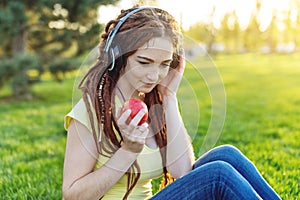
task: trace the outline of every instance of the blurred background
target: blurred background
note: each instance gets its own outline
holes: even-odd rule
[[[144,3],[152,5],[157,5],[165,9],[175,16],[181,24],[183,31],[211,54],[224,53],[228,54],[253,52],[266,54],[275,53],[291,54],[300,51],[300,16],[299,12],[300,0],[245,0],[241,1],[235,0],[194,1],[190,0],[182,1],[177,0],[172,2],[160,0],[152,1],[109,0],[65,1],[35,1],[1,0],[0,7],[0,35],[2,39],[0,43],[0,90],[7,84],[12,84],[12,95],[18,97],[25,96],[30,99],[30,86],[38,82],[43,74],[49,73],[57,80],[62,79],[61,74],[77,69],[81,61],[80,58],[98,44],[99,34],[103,28],[103,24],[117,15],[121,8],[129,7],[137,3]]]
[[[195,57],[203,55],[199,48],[204,49],[220,72],[227,93],[227,115],[222,134],[217,144],[230,143],[240,148],[249,158],[255,162],[263,175],[284,199],[300,199],[299,158],[300,150],[300,93],[300,0],[172,0],[141,1],[119,0],[34,0],[0,0],[0,158],[0,199],[61,199],[61,188],[63,161],[66,135],[63,125],[63,117],[72,108],[72,94],[77,71],[89,52],[98,45],[104,25],[122,10],[138,3],[158,6],[168,11],[177,18],[185,35],[194,40],[194,44],[185,50]],[[198,78],[193,79],[193,71],[187,67],[186,77],[190,77],[191,83],[199,87],[198,95],[201,117],[197,136],[193,141],[195,151],[198,151],[208,126],[211,115],[211,100],[205,83]],[[154,192],[157,190],[157,182],[153,181]]]

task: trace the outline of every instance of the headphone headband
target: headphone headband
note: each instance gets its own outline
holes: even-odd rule
[[[147,9],[156,8],[154,7],[146,6],[143,6],[139,7],[133,10],[121,18],[120,19],[116,26],[113,29],[109,34],[108,36],[104,50],[107,54],[108,53],[112,42],[115,36],[119,29],[128,18],[135,13],[142,10]]]

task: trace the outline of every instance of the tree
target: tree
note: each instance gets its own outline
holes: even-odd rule
[[[244,32],[244,44],[245,48],[249,51],[257,51],[261,44],[261,40],[257,39],[261,37],[260,25],[257,19],[257,16],[260,11],[261,5],[261,4],[260,0],[257,0],[256,5],[256,9],[253,13],[251,17],[250,21],[247,27]]]
[[[0,41],[0,58],[5,59],[10,59],[26,53],[36,55],[43,61],[44,65],[51,61],[56,60],[56,58],[68,58],[79,55],[97,44],[99,39],[99,32],[101,28],[97,21],[97,10],[98,6],[117,2],[117,0],[76,0],[72,1],[66,0],[38,0],[34,1],[28,0],[0,0],[0,37],[5,39]],[[16,73],[21,71],[24,80],[28,79],[26,75],[27,66],[20,66]],[[21,84],[19,88],[28,87],[28,85]],[[27,80],[22,83],[29,83]],[[16,77],[12,76],[13,80]],[[4,78],[0,77],[2,81]],[[18,94],[16,91],[14,94]]]
[[[238,18],[235,12],[231,12],[226,14],[225,14],[221,22],[221,26],[219,32],[219,38],[222,38],[220,39],[225,45],[228,53],[229,52],[237,52],[240,46],[241,33],[241,29],[239,24],[238,22]]]
[[[277,17],[275,9],[273,12],[272,18],[269,25],[266,30],[262,33],[262,40],[268,47],[271,53],[276,51],[276,47],[277,45],[279,40],[278,35],[279,31],[276,25]]]
[[[300,1],[294,0],[296,2],[294,2],[297,12],[298,10],[295,23],[295,26],[293,30],[294,30],[295,42],[294,40],[297,49],[299,49],[300,47],[300,12],[299,14],[300,10]]]
[[[25,27],[27,22],[25,14],[25,8],[24,4],[16,1],[1,1],[0,8],[0,34],[1,38],[6,38],[6,40],[2,40],[2,44],[10,50],[8,54],[9,55],[11,54],[16,55],[20,53],[24,53],[25,49],[26,31],[26,27]],[[8,51],[3,51],[6,52]]]
[[[216,10],[214,6],[207,22],[201,22],[197,23],[190,27],[188,31],[185,31],[185,35],[186,34],[190,37],[199,42],[206,44],[208,53],[214,53],[213,50],[213,46],[216,41],[218,30],[215,26],[213,22],[213,18],[214,18]]]

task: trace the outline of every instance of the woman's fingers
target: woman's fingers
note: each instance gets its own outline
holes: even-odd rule
[[[146,123],[141,124],[143,125],[138,126],[138,129],[143,132],[147,130],[148,130],[148,123],[144,122]]]
[[[127,126],[127,124],[126,124],[129,117],[131,113],[131,110],[129,109],[128,108],[125,112],[121,113],[119,119],[118,117],[117,123],[120,128],[121,129],[125,129]]]
[[[186,62],[185,64],[185,53],[184,49],[180,49],[180,53],[179,51],[180,55],[179,70],[178,71],[183,73],[185,66]]]
[[[143,109],[138,112],[134,118],[129,121],[128,119],[130,119],[131,110],[129,109],[122,113],[121,115],[117,121],[119,127],[122,134],[127,136],[128,137],[132,135],[135,137],[138,136],[140,139],[141,137],[141,133],[144,133],[149,129],[148,128],[148,124],[146,123],[141,124],[143,125],[138,126],[139,123],[143,117],[146,112],[146,110],[143,110]],[[148,135],[146,134],[144,138],[143,135],[142,134],[142,138],[146,139],[145,138]]]
[[[160,92],[164,95],[169,95],[176,94],[180,83],[182,79],[183,74],[185,69],[185,56],[184,49],[180,49],[179,56],[179,63],[178,65],[175,69],[171,69],[166,77],[159,83],[159,87],[158,88]]]
[[[131,111],[132,110],[128,109],[123,113],[122,113],[117,121],[119,125],[127,124],[133,127],[137,126],[147,111],[143,109],[142,109],[134,116],[135,117],[131,119]]]
[[[142,128],[139,126],[137,126],[130,134],[126,134],[125,138],[126,136],[131,142],[135,142],[141,144],[145,144],[145,142],[149,132],[149,129],[147,128]]]
[[[142,109],[135,115],[135,117],[131,120],[130,124],[134,125],[132,126],[137,126],[145,114],[146,112],[146,110]]]
[[[148,124],[146,122],[139,126],[137,126],[127,125],[127,129],[123,130],[121,130],[123,138],[123,144],[122,144],[125,148],[126,149],[132,152],[137,153],[141,152],[146,142],[146,139],[149,132]],[[130,127],[134,127],[133,129]]]

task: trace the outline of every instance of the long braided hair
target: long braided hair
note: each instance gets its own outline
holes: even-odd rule
[[[103,33],[101,35],[101,41],[99,47],[100,54],[95,64],[84,77],[78,86],[82,90],[82,94],[89,116],[93,135],[99,154],[103,156],[109,157],[115,153],[121,146],[123,140],[121,133],[114,117],[115,109],[114,100],[114,91],[121,72],[126,66],[128,57],[136,52],[136,50],[148,42],[151,38],[158,37],[169,37],[173,44],[174,49],[178,50],[181,43],[181,36],[179,27],[175,19],[167,12],[157,8],[146,9],[136,12],[127,19],[120,28],[111,45],[117,44],[122,53],[119,57],[115,59],[115,65],[113,70],[108,70],[111,66],[110,59],[104,51],[104,48],[109,34],[123,16],[139,6],[135,6],[127,10],[122,10],[120,15],[114,20],[108,22]],[[164,178],[161,185],[161,188],[174,180],[167,171],[166,166],[166,148],[167,143],[165,119],[163,109],[159,110],[156,109],[148,114],[151,121],[150,128],[155,134],[155,139],[160,149],[163,165]],[[126,199],[136,184],[140,176],[140,169],[136,160],[126,173],[128,179],[127,184],[127,191],[122,199]],[[145,94],[145,102],[149,110],[152,105],[162,105],[162,98],[156,87],[149,93]],[[178,56],[174,52],[171,67],[176,67],[178,63]],[[99,141],[99,129],[102,135],[100,143]],[[92,112],[95,111],[96,119]]]

